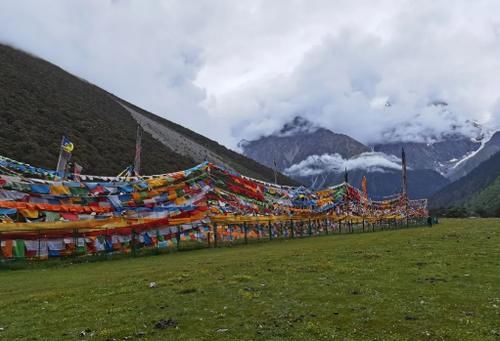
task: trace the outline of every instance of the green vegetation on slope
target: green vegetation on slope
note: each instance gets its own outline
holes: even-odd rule
[[[85,174],[108,175],[115,175],[133,162],[134,157],[137,122],[116,100],[124,101],[50,63],[0,43],[0,154],[20,161],[47,168],[55,169],[61,136],[66,134],[75,144],[73,160],[83,165]],[[203,145],[224,159],[231,167],[245,175],[267,181],[274,181],[273,171],[268,168],[186,128],[127,103],[150,118],[182,134],[188,139]],[[142,174],[151,174],[182,170],[197,164],[190,155],[181,155],[153,138],[148,132],[143,134]],[[282,184],[298,184],[280,173],[277,180]]]
[[[481,216],[500,216],[500,174],[495,181],[485,189],[473,197],[470,201],[469,205],[472,211],[477,213]]]
[[[361,234],[339,235],[262,243],[244,247],[209,249],[132,259],[75,265],[45,269],[0,272],[0,313],[0,339],[76,339],[82,330],[99,340],[141,337],[145,339],[307,339],[406,340],[430,339],[471,340],[497,340],[500,333],[500,281],[499,264],[500,220],[446,220],[433,228],[422,228]],[[153,325],[160,319],[176,319],[177,328],[157,329]],[[149,282],[157,282],[157,288],[149,288]]]
[[[491,196],[492,201],[488,203],[488,208],[483,208],[479,205],[482,199],[496,193],[496,187],[488,190],[489,187],[494,185],[500,174],[500,153],[497,153],[489,159],[481,164],[465,176],[445,187],[432,196],[429,202],[430,207],[436,211],[445,214],[457,211],[462,211],[467,213],[469,207],[479,211],[475,213],[491,213],[488,215],[496,215],[500,206],[500,196]],[[486,191],[484,195],[480,195],[484,191]]]
[[[84,166],[85,174],[115,175],[133,162],[137,124],[131,116],[103,90],[68,73],[52,64],[7,46],[0,45],[0,154],[35,165],[53,169],[56,165],[61,137],[64,133],[75,143],[74,160]],[[194,161],[176,153],[156,141],[148,134],[144,134],[142,162],[144,173],[154,173],[184,169],[195,165]]]

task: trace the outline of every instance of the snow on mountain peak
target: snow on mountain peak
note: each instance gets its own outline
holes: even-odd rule
[[[319,127],[307,119],[303,117],[299,116],[295,116],[290,122],[285,123],[279,131],[274,134],[280,136],[291,136],[299,134],[309,133],[313,133],[319,129]]]
[[[453,140],[465,138],[474,139],[473,141],[481,141],[485,133],[486,129],[477,121],[466,119],[450,110],[447,102],[440,100],[435,100],[425,107],[417,114],[413,115],[413,119],[401,121],[395,121],[387,126],[382,132],[379,143],[394,143],[401,142],[408,143],[412,142],[417,143],[425,143],[430,145],[434,143],[449,140]]]

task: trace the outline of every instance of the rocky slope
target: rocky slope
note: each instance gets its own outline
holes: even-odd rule
[[[448,178],[453,181],[457,180],[467,175],[474,169],[500,151],[500,132],[496,132],[490,135],[492,136],[486,140],[482,143],[480,148],[468,155],[464,158],[458,162],[449,170],[448,174]]]
[[[481,145],[481,141],[474,141],[469,138],[458,135],[447,137],[445,140],[433,143],[402,142],[396,143],[378,144],[374,146],[374,151],[382,152],[386,154],[399,156],[403,147],[409,156],[410,154],[412,158],[408,160],[408,166],[415,169],[426,169],[436,171],[446,176],[450,170],[456,163],[475,151],[479,149]]]

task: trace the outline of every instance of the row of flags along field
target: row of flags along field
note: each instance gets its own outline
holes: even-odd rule
[[[253,179],[208,162],[177,172],[139,177],[140,153],[136,153],[134,166],[118,176],[98,176],[81,174],[81,166],[76,165],[71,172],[67,167],[75,146],[64,136],[56,170],[45,169],[0,156],[0,228],[1,258],[30,257],[44,258],[62,256],[77,251],[81,254],[104,252],[126,252],[133,247],[174,247],[181,240],[194,240],[207,243],[218,238],[258,237],[258,232],[247,234],[247,226],[268,226],[268,235],[275,233],[286,224],[321,224],[321,222],[375,222],[389,219],[402,222],[427,217],[427,200],[409,200],[406,189],[405,167],[403,158],[403,191],[381,201],[370,200],[364,178],[361,191],[346,182],[318,191],[312,191],[304,187],[281,186]]]

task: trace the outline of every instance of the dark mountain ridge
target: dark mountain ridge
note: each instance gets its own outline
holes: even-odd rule
[[[269,167],[273,167],[274,159],[278,170],[283,171],[292,165],[297,163],[305,159],[311,155],[317,155],[339,153],[343,158],[348,158],[370,150],[371,149],[358,141],[344,134],[337,134],[326,128],[313,128],[313,125],[303,118],[295,117],[292,121],[284,125],[282,129],[276,134],[265,136],[253,141],[242,141],[239,147],[243,149],[243,154]]]
[[[500,176],[500,151],[471,171],[470,173],[456,181],[444,187],[430,198],[429,202],[429,206],[434,209],[444,208],[452,206],[463,206],[468,205],[473,198],[494,183]],[[500,192],[497,201],[500,205]]]
[[[412,157],[408,162],[408,166],[417,169],[431,169],[446,174],[447,170],[458,160],[462,158],[466,155],[476,150],[481,146],[481,142],[473,141],[469,138],[462,136],[455,135],[450,137],[445,140],[433,143],[407,142],[394,142],[383,144],[378,144],[374,145],[374,150],[380,152],[391,155],[400,156],[402,147]]]
[[[369,171],[356,169],[348,171],[348,177],[349,183],[358,188],[362,188],[361,183],[364,175],[367,179],[367,189],[371,198],[379,200],[402,191],[402,175],[401,171],[392,170],[376,171]],[[408,190],[409,196],[413,199],[421,199],[428,198],[430,194],[448,184],[448,180],[438,173],[431,170],[408,170]],[[297,177],[298,180],[311,187],[317,189],[323,188],[329,185],[338,184],[344,182],[344,173],[327,172],[313,177]]]
[[[472,156],[465,159],[461,162],[455,165],[450,171],[448,176],[451,180],[455,181],[468,174],[474,169],[500,151],[500,131],[496,131],[491,137],[480,149],[476,152]]]

